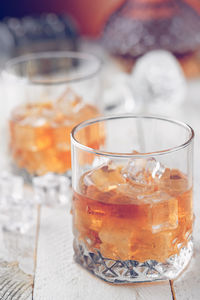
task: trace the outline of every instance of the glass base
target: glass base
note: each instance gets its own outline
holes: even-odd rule
[[[40,175],[34,174],[32,174],[28,172],[25,168],[20,168],[13,163],[11,163],[11,169],[12,173],[18,176],[24,177],[23,178],[26,184],[32,184],[32,181],[34,177],[38,177]],[[61,174],[57,174],[59,175],[65,176],[70,180],[70,184],[71,186],[72,177],[72,173],[70,168],[69,171],[68,169],[65,173]],[[48,172],[51,173],[55,174],[57,173],[52,172]]]
[[[107,282],[118,284],[146,282],[159,281],[174,279],[184,270],[190,261],[193,253],[193,245],[192,241],[189,241],[187,247],[183,247],[180,251],[179,255],[174,255],[169,258],[164,262],[160,262],[153,260],[149,260],[141,263],[141,262],[134,260],[128,260],[124,261],[120,260],[114,260],[103,257],[98,249],[96,252],[97,253],[89,252],[83,244],[74,240],[74,249],[75,253],[74,257],[76,262],[95,275],[100,278]]]
[[[29,172],[26,169],[22,168],[20,168],[13,163],[11,163],[11,170],[13,174],[19,176],[23,177],[24,181],[26,184],[30,184],[32,183],[32,179],[34,176],[34,174],[27,173]]]

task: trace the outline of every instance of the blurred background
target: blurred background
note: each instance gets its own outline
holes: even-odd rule
[[[72,50],[77,49],[80,38],[89,39],[98,43],[104,49],[116,57],[125,71],[130,72],[136,59],[147,52],[154,49],[164,49],[173,53],[179,60],[186,76],[190,78],[198,77],[200,70],[199,55],[198,51],[200,46],[200,6],[198,0],[114,0],[107,1],[105,0],[72,0],[42,1],[36,0],[24,1],[20,0],[18,1],[1,1],[0,8],[0,44],[1,62],[11,56],[16,56],[25,52],[29,52],[51,50]]]
[[[15,1],[8,0],[0,2],[0,66],[3,70],[5,62],[11,58],[34,52],[55,51],[82,51],[94,54],[102,59],[101,95],[102,109],[104,113],[121,113],[125,112],[163,114],[173,116],[172,112],[183,104],[190,96],[192,87],[193,99],[198,99],[200,68],[200,7],[199,0],[82,0],[51,0],[47,1],[31,0],[27,1],[23,0]],[[193,88],[195,83],[195,93]]]

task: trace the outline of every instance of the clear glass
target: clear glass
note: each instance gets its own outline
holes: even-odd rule
[[[157,117],[145,116],[123,115],[93,119],[82,123],[74,128],[71,135],[72,147],[72,170],[73,202],[72,206],[73,218],[74,246],[75,260],[97,276],[108,282],[119,283],[139,282],[163,280],[176,278],[185,268],[191,259],[193,246],[192,239],[193,217],[192,193],[193,185],[192,179],[193,157],[193,141],[194,133],[191,127],[181,122]],[[95,129],[99,142],[95,147],[91,148],[83,136]]]
[[[22,174],[41,175],[51,172],[62,174],[71,168],[70,137],[70,133],[73,127],[80,122],[99,115],[100,107],[100,77],[101,61],[96,57],[90,54],[75,52],[50,52],[44,53],[31,54],[14,59],[8,62],[3,73],[4,84],[6,88],[9,112],[10,144],[10,148],[14,165],[20,170]]]

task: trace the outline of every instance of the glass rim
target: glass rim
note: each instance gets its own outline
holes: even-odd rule
[[[119,114],[121,115],[116,115],[99,117],[87,120],[82,122],[78,124],[72,129],[71,134],[71,140],[72,144],[76,146],[80,149],[94,154],[108,157],[121,158],[137,158],[157,156],[169,154],[185,148],[186,147],[191,144],[195,135],[194,132],[193,128],[189,125],[181,121],[177,121],[177,120],[165,117],[156,116],[150,115],[145,115],[123,114]],[[144,119],[153,119],[167,122],[175,124],[180,126],[186,129],[190,134],[189,138],[183,143],[177,146],[166,149],[160,151],[156,151],[148,153],[139,153],[135,154],[131,153],[126,153],[103,151],[86,146],[82,144],[75,138],[75,134],[81,129],[89,125],[91,125],[95,123],[100,122],[111,120],[122,119],[127,119],[125,118]]]
[[[13,74],[9,68],[19,65],[21,63],[26,63],[32,61],[36,61],[40,59],[57,59],[61,58],[78,59],[92,62],[92,61],[96,63],[97,65],[93,70],[89,72],[84,75],[77,76],[77,78],[69,79],[65,79],[52,82],[35,81],[30,79],[28,76],[19,76],[15,74],[13,75],[17,78],[22,79],[26,78],[26,83],[30,83],[33,85],[51,85],[67,83],[74,82],[82,81],[90,78],[98,74],[101,69],[102,65],[102,61],[100,58],[93,54],[79,51],[48,51],[44,52],[39,52],[26,54],[16,57],[10,59],[6,62],[4,67],[2,71],[2,74]]]

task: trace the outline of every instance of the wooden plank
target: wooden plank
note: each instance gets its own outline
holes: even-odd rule
[[[183,103],[182,107],[179,108],[170,112],[170,116],[169,117],[177,119],[189,124],[193,128],[195,132],[194,167],[194,212],[195,216],[194,233],[194,255],[187,269],[179,278],[172,283],[173,287],[174,297],[175,300],[196,300],[200,299],[200,268],[199,270],[200,262],[200,201],[199,203],[200,187],[199,183],[200,181],[200,171],[199,167],[200,163],[200,126],[199,117],[200,105],[199,100],[200,86],[199,81],[191,82],[188,85],[189,88],[188,93],[188,99]]]
[[[196,300],[200,299],[200,250],[200,203],[199,199],[200,191],[200,184],[199,186],[200,178],[200,155],[199,157],[200,149],[200,130],[199,115],[200,107],[196,107],[195,110],[193,106],[193,112],[187,117],[189,122],[193,127],[195,131],[195,144],[194,167],[194,179],[195,177],[194,186],[194,212],[195,216],[194,231],[194,255],[188,268],[182,275],[181,277],[174,281],[174,291],[176,300]]]
[[[32,298],[32,293],[33,279],[31,275],[28,275],[21,270],[20,271],[19,266],[17,262],[7,263],[9,262],[0,262],[0,299],[3,300],[10,300],[8,299],[16,300],[20,299],[21,300],[31,300]]]
[[[37,223],[35,219],[35,226],[26,234],[19,234],[12,232],[6,231],[0,228],[0,287],[0,300],[32,300],[33,292],[34,263],[35,252],[36,230],[36,225]],[[37,215],[35,212],[35,218]]]
[[[171,300],[172,296],[169,282],[153,285],[127,285],[115,286],[107,283],[95,277],[74,263],[73,258],[72,241],[73,239],[71,227],[71,216],[64,210],[47,208],[43,207],[41,213],[41,220],[38,244],[37,264],[35,276],[34,295],[34,299],[41,300],[49,300],[64,299],[76,300],[78,299],[89,300],[93,299],[98,300],[104,299],[105,300],[116,300],[120,299],[133,300],[154,299]]]

